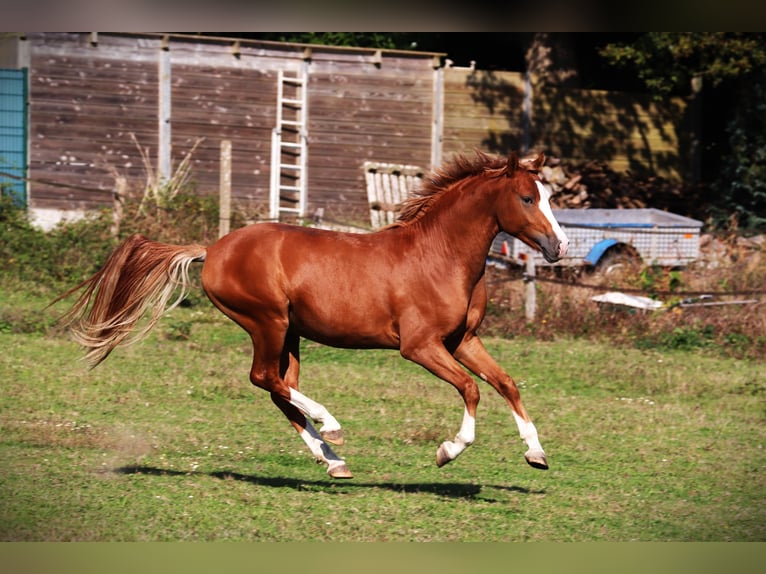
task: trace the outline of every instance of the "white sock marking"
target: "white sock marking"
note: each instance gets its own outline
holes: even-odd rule
[[[466,408],[460,430],[455,440],[467,446],[471,445],[475,439],[475,418],[470,415]]]
[[[521,437],[525,442],[529,449],[543,451],[542,447],[539,441],[538,434],[535,425],[530,421],[526,421],[513,411],[513,415],[518,427]]]
[[[465,448],[473,443],[475,439],[475,418],[470,415],[466,408],[460,430],[456,436],[454,441],[444,441],[442,445],[450,460],[454,460]]]
[[[304,414],[313,420],[322,423],[320,431],[325,432],[329,431],[340,430],[341,426],[338,422],[323,405],[307,397],[295,389],[290,389],[290,402]]]
[[[324,442],[319,434],[310,423],[306,420],[306,426],[300,435],[316,459],[327,464],[329,468],[342,464],[344,460],[333,452],[331,448]]]

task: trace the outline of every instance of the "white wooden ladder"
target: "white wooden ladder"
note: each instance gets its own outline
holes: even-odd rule
[[[299,71],[292,76],[279,69],[277,84],[276,124],[272,131],[270,197],[270,219],[278,220],[282,214],[290,214],[300,217],[305,216],[307,204],[307,75]]]

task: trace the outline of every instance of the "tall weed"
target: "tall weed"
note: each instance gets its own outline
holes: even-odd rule
[[[488,268],[489,305],[482,331],[486,334],[505,337],[531,337],[542,340],[571,337],[608,341],[613,344],[665,350],[700,350],[732,357],[760,359],[766,356],[766,319],[762,294],[738,297],[718,297],[715,301],[752,300],[756,303],[713,306],[683,307],[679,305],[688,292],[761,291],[766,283],[766,265],[761,253],[737,256],[727,265],[716,267],[692,266],[682,270],[671,270],[655,267],[639,269],[621,278],[619,283],[596,287],[586,272],[557,274],[543,270],[538,272],[536,318],[530,322],[525,318],[525,286],[518,271],[508,271]],[[665,305],[660,311],[646,311],[624,307],[606,307],[597,305],[591,298],[608,290],[635,290],[663,301]]]

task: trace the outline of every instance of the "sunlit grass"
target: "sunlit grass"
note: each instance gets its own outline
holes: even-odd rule
[[[458,432],[463,408],[455,389],[390,351],[343,351],[305,342],[302,351],[302,391],[325,404],[344,426],[347,443],[337,449],[356,476],[351,481],[334,481],[315,463],[296,433],[264,393],[248,384],[250,351],[246,334],[202,305],[173,310],[147,342],[116,351],[102,366],[90,372],[79,359],[79,350],[63,336],[0,333],[0,366],[4,382],[0,404],[0,540],[376,540],[417,541],[766,540],[764,493],[764,424],[762,363],[691,352],[625,349],[588,341],[487,340],[492,353],[517,381],[549,457],[551,469],[542,473],[525,465],[523,444],[504,401],[483,382],[476,443],[449,466],[435,467],[437,444]],[[188,338],[178,337],[178,323],[189,323]]]

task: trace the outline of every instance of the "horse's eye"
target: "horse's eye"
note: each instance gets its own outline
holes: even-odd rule
[[[532,197],[528,196],[522,196],[522,199],[523,203],[529,205],[533,204],[534,201]]]

